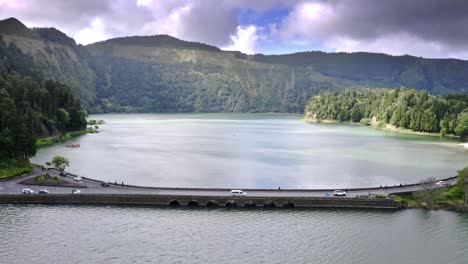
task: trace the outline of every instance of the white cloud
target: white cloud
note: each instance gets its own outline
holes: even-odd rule
[[[74,36],[75,41],[80,44],[84,45],[108,39],[110,36],[105,32],[105,28],[104,24],[102,20],[98,18],[95,18],[91,23],[91,25],[77,32]]]
[[[244,53],[250,54],[254,54],[256,51],[256,47],[259,37],[257,34],[257,27],[253,25],[247,26],[238,26],[236,34],[230,36],[231,40],[231,44],[223,49],[228,50],[240,51]]]
[[[279,26],[279,37],[284,40],[290,40],[296,38],[308,39],[308,40],[321,38],[329,34],[328,27],[334,21],[335,13],[333,8],[327,3],[305,2],[297,5],[289,15],[285,17]]]
[[[230,8],[226,7],[223,3],[216,0],[193,1],[187,0],[162,1],[148,0],[140,0],[138,4],[152,11],[152,19],[143,25],[142,29],[137,32],[144,35],[161,34],[168,34],[185,40],[201,42],[219,46],[226,45],[229,41],[229,35],[236,30],[238,23],[234,14]]]
[[[150,6],[151,10],[152,9],[154,20],[145,24],[138,32],[143,35],[162,34],[168,34],[175,37],[181,38],[183,37],[184,29],[183,21],[186,16],[191,12],[192,6],[189,3],[182,5],[168,8],[167,6],[155,5]]]

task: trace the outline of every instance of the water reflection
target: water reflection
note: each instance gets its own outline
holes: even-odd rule
[[[124,115],[112,114],[90,117],[107,120],[100,133],[81,137],[75,140],[81,145],[81,149],[66,149],[63,144],[40,150],[33,161],[41,164],[58,154],[68,157],[71,161],[70,171],[86,176],[109,181],[116,181],[142,185],[165,186],[264,188],[308,188],[374,186],[416,182],[431,176],[438,178],[453,176],[458,169],[467,165],[468,151],[436,142],[406,140],[368,127],[343,125],[309,124],[299,121],[298,116],[282,115],[210,114],[128,114]]]

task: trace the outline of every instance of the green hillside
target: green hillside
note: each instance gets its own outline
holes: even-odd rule
[[[56,29],[52,28],[29,29],[13,18],[0,21],[0,67],[10,71],[16,71],[32,76],[60,81],[68,84],[90,112],[193,112],[302,112],[310,97],[322,91],[337,91],[352,87],[378,87],[382,88],[407,87],[428,91],[433,94],[468,93],[468,61],[448,59],[426,59],[408,56],[392,56],[368,53],[334,53],[310,52],[271,56],[261,55],[250,56],[237,52],[222,51],[218,48],[204,44],[184,41],[165,35],[118,38],[96,43],[86,46],[76,45],[75,41]]]

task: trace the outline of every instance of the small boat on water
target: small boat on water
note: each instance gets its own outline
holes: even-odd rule
[[[69,148],[80,148],[80,144],[70,144],[65,147]]]

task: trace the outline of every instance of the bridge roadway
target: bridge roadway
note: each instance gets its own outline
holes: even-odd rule
[[[56,170],[50,169],[46,171],[34,166],[34,170],[31,174],[5,181],[0,181],[0,195],[4,195],[21,194],[22,189],[27,188],[34,190],[36,194],[41,189],[47,189],[52,194],[71,194],[71,190],[76,188],[81,190],[81,194],[108,194],[131,195],[147,195],[170,196],[183,196],[224,197],[224,198],[231,197],[231,189],[213,188],[177,188],[155,187],[147,187],[126,185],[122,186],[118,184],[109,183],[109,187],[101,186],[102,181],[87,178],[83,177],[83,181],[79,183],[72,178],[76,175],[70,174],[65,177],[60,176]],[[334,189],[283,189],[279,190],[275,189],[241,189],[247,193],[247,197],[279,198],[284,197],[304,198],[309,197],[326,197],[331,196]],[[361,195],[378,194],[385,194],[385,195],[418,191],[424,188],[419,184],[410,184],[401,186],[365,188],[345,188],[340,190],[347,190],[347,198],[354,198]],[[19,183],[25,180],[36,176],[45,174],[46,172],[53,176],[58,176],[64,181],[82,185],[82,187],[55,187],[47,186],[27,185]],[[451,185],[456,184],[456,177],[441,179]]]

